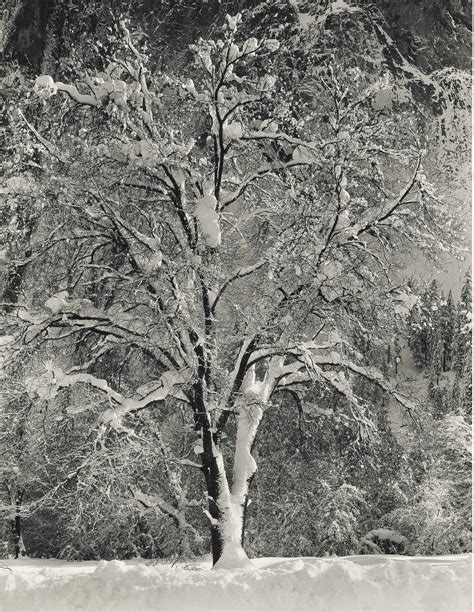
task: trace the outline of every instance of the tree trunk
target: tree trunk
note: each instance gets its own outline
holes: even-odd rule
[[[179,517],[175,517],[174,519],[178,534],[177,555],[179,558],[183,558],[187,559],[191,556],[192,552],[190,541],[187,531],[187,527]]]
[[[249,406],[238,406],[236,444],[234,456],[232,488],[230,487],[225,469],[223,457],[219,448],[213,443],[212,457],[207,457],[209,462],[207,466],[207,484],[209,500],[209,512],[211,520],[211,528],[213,563],[216,569],[227,569],[248,566],[251,562],[244,550],[242,544],[245,506],[247,502],[249,484],[256,470],[256,465],[250,451],[258,426],[263,415],[263,410],[257,402]]]
[[[213,566],[217,568],[222,567],[238,567],[250,563],[242,547],[241,540],[243,521],[243,515],[233,502],[228,483],[221,451],[214,446],[214,451],[210,457],[207,453],[203,453],[203,469],[206,479],[208,498],[209,517],[211,522],[211,541]]]
[[[245,538],[246,524],[248,512],[248,508],[250,501],[249,495],[247,494],[245,502],[243,509],[243,517],[242,534],[241,541],[243,547],[245,543]],[[248,485],[248,491],[249,493],[254,479],[255,473],[249,478]]]
[[[247,566],[251,563],[242,546],[243,516],[245,500],[234,493],[234,488],[230,489],[224,465],[222,454],[219,453],[216,458],[216,464],[219,475],[217,481],[217,502],[218,514],[212,526],[213,546],[213,564],[216,569],[228,569]]]
[[[238,402],[232,405],[232,409],[237,419],[237,430],[233,463],[233,471],[232,486],[230,487],[219,442],[219,436],[209,422],[200,421],[202,438],[203,448],[201,455],[202,469],[206,479],[211,527],[213,564],[216,569],[227,569],[250,566],[251,562],[243,548],[244,513],[248,497],[249,485],[257,467],[251,452],[258,428],[271,395],[276,374],[271,369],[270,364],[263,380],[257,381],[254,364],[247,372],[241,388],[241,394]],[[274,365],[281,365],[281,357],[277,357]]]
[[[11,522],[11,529],[13,538],[15,557],[17,559],[21,556],[25,556],[26,552],[23,540],[22,531],[22,527],[21,510],[22,502],[24,494],[24,490],[18,488],[15,498],[15,518]]]

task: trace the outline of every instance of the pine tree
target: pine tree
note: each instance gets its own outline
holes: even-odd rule
[[[471,328],[470,330],[471,320],[472,302],[471,293],[472,289],[470,272],[468,272],[461,292],[460,300],[457,306],[456,320],[454,332],[453,351],[453,368],[459,376],[463,376],[464,367],[466,360],[469,361],[469,356],[471,353],[472,342],[471,337]]]
[[[463,371],[462,380],[461,405],[461,412],[469,423],[473,422],[472,421],[472,379],[471,360],[466,360],[465,366]]]
[[[453,340],[456,323],[456,310],[453,299],[451,289],[446,300],[441,301],[439,317],[439,329],[442,346],[442,371],[445,372],[451,369],[453,353]]]
[[[420,300],[413,308],[409,317],[409,337],[408,342],[416,365],[420,368],[428,368],[431,362],[435,345],[435,338],[438,319],[439,300],[437,283],[434,279],[422,295]]]
[[[432,352],[431,361],[429,365],[429,375],[428,398],[430,405],[431,414],[435,419],[439,419],[445,416],[447,408],[446,405],[446,390],[440,384],[440,379],[441,375],[444,370],[444,345],[441,331],[441,322],[439,319],[435,322],[435,327],[432,342]]]
[[[471,369],[472,359],[472,348],[471,323],[472,301],[471,295],[472,288],[470,271],[466,276],[457,308],[453,342],[453,368],[456,372],[455,391],[453,388],[453,411],[464,416],[470,423],[472,416],[472,373]]]
[[[437,386],[439,385],[441,372],[444,371],[443,365],[444,361],[444,350],[443,341],[437,329],[434,335],[433,333],[432,347],[431,351],[432,353],[430,367],[430,378],[433,383]]]
[[[451,406],[450,411],[455,414],[459,414],[462,401],[461,391],[458,376],[456,378],[451,391],[451,401],[450,399]]]
[[[446,399],[446,389],[441,387],[437,384],[435,380],[431,379],[428,388],[428,398],[432,417],[437,420],[442,419],[448,413],[449,409]]]

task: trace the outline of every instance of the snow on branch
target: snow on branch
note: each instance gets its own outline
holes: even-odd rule
[[[27,323],[23,333],[22,341],[24,345],[32,343],[43,337],[51,329],[67,329],[61,336],[56,334],[53,339],[61,338],[88,330],[109,340],[133,343],[146,349],[150,346],[144,334],[126,327],[120,317],[94,307],[89,300],[72,298],[67,291],[60,291],[47,299],[44,304],[44,309],[48,311],[48,315],[21,310],[18,317]],[[155,348],[163,352],[161,348],[155,345]]]
[[[209,248],[217,248],[221,243],[221,231],[219,221],[219,216],[217,210],[217,200],[213,194],[208,194],[200,198],[195,209],[195,215],[205,242]]]
[[[219,290],[217,294],[211,307],[212,314],[214,314],[218,303],[224,293],[231,284],[235,281],[250,275],[262,267],[268,262],[264,261],[260,261],[252,265],[246,266],[241,268],[227,279]]]
[[[198,500],[190,500],[181,498],[178,503],[178,507],[175,507],[160,496],[156,494],[149,494],[145,493],[136,487],[129,489],[133,498],[138,505],[147,510],[152,510],[163,513],[172,518],[176,523],[178,527],[183,533],[187,531],[191,533],[200,541],[201,537],[197,530],[189,523],[186,517],[186,510],[193,508],[202,508],[202,502]]]
[[[353,393],[350,381],[344,374],[344,370],[357,375],[374,384],[390,395],[401,405],[408,410],[413,410],[416,406],[415,402],[406,397],[395,388],[391,384],[377,368],[359,365],[341,355],[335,350],[328,352],[318,352],[303,345],[299,353],[293,353],[298,359],[288,364],[282,365],[278,373],[278,381],[274,389],[280,389],[317,380],[323,380],[344,396],[352,403],[357,403],[357,399]],[[338,370],[329,369],[332,367]]]
[[[75,368],[66,373],[59,367],[50,366],[46,372],[40,377],[30,377],[25,380],[28,391],[35,393],[44,399],[52,399],[59,389],[72,387],[81,384],[87,385],[104,393],[110,403],[111,407],[102,412],[98,419],[98,424],[103,428],[108,426],[118,430],[122,430],[121,419],[128,414],[137,412],[145,408],[154,402],[162,401],[170,396],[180,398],[179,387],[189,382],[191,376],[189,370],[177,371],[170,371],[163,373],[159,380],[137,389],[132,397],[128,397],[114,390],[106,380],[84,372],[77,372]],[[88,407],[78,410],[74,409],[74,413],[81,412]]]
[[[273,132],[265,130],[260,130],[258,131],[246,131],[244,135],[240,138],[243,140],[282,140],[297,147],[303,147],[316,153],[317,149],[315,142],[308,142],[291,136],[285,133],[278,131]]]
[[[63,163],[66,163],[66,159],[64,157],[53,143],[44,138],[26,118],[20,109],[18,109],[18,113],[25,123],[28,128],[33,134],[38,142],[42,144],[51,155]]]
[[[197,469],[202,470],[202,465],[194,461],[185,458],[178,460],[178,463],[183,466],[191,467]]]
[[[390,217],[405,203],[407,197],[415,186],[420,172],[422,157],[421,153],[419,153],[417,159],[412,175],[395,200],[391,202],[388,208],[377,217],[377,218],[370,221],[356,231],[353,233],[357,237],[369,230],[376,225],[383,222]]]
[[[119,393],[109,386],[106,380],[98,378],[90,374],[84,373],[82,372],[67,374],[60,368],[53,368],[52,371],[53,379],[52,381],[56,389],[71,387],[77,384],[87,384],[105,393],[109,399],[113,400],[119,404],[123,404],[125,400],[124,396]]]
[[[178,510],[164,500],[163,498],[156,495],[151,495],[147,494],[136,488],[130,489],[134,499],[143,507],[147,509],[151,509],[158,510],[174,518],[176,518],[179,514]]]
[[[248,187],[258,179],[263,177],[272,173],[300,166],[305,166],[313,164],[315,160],[309,158],[293,159],[285,163],[276,162],[262,166],[253,172],[245,176],[240,183],[240,185],[234,191],[227,194],[222,198],[221,204],[221,208],[225,208],[237,200],[245,191]]]
[[[71,85],[60,82],[55,82],[51,76],[47,75],[41,75],[36,78],[34,88],[35,93],[42,99],[45,100],[57,94],[58,91],[63,91],[72,99],[79,104],[97,107],[101,104],[100,99],[97,95],[87,94],[81,94],[75,85]]]

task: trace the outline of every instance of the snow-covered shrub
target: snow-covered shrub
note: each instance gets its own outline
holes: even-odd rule
[[[448,414],[442,419],[434,419],[429,416],[425,417],[424,428],[417,436],[414,458],[423,465],[416,465],[420,473],[412,494],[404,505],[388,513],[384,518],[384,523],[407,537],[407,551],[411,554],[452,554],[470,551],[472,546],[471,525],[471,436],[470,427],[465,418],[459,415]]]
[[[343,555],[355,553],[358,546],[362,515],[366,505],[365,499],[365,492],[352,485],[343,484],[334,490],[327,486],[322,492],[322,498],[320,502],[321,528],[322,541],[318,554]]]
[[[378,528],[367,533],[360,541],[360,552],[363,554],[395,554],[399,555],[405,553],[407,540],[401,535],[393,530],[382,528]]]

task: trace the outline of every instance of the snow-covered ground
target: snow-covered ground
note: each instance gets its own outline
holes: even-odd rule
[[[254,560],[255,568],[238,570],[210,570],[210,563],[203,562],[192,566],[113,561],[73,563],[48,560],[20,560],[5,561],[0,564],[1,597],[0,609],[6,612],[87,610],[92,611],[141,611],[231,610],[294,611],[311,610],[315,612],[415,612],[466,612],[471,610],[471,554],[445,557],[419,558],[388,556],[364,556],[340,558],[279,558]]]

